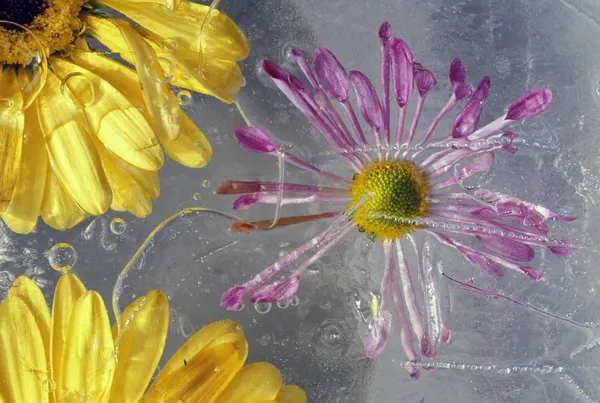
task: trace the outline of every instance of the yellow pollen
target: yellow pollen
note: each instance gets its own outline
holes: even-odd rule
[[[48,56],[54,53],[70,49],[78,34],[82,32],[83,24],[80,18],[80,13],[85,0],[11,0],[0,8],[0,20],[5,20],[25,26],[34,34]],[[0,24],[0,64],[11,64],[28,65],[32,59],[32,54],[39,51],[31,34],[21,30],[16,30],[13,26]],[[1,3],[7,0],[0,0]]]
[[[352,201],[348,207],[347,212],[356,208],[352,219],[357,224],[359,231],[364,232],[370,237],[382,240],[393,240],[403,237],[421,226],[413,220],[426,217],[429,207],[428,203],[429,183],[425,174],[412,161],[379,159],[364,167],[360,173],[354,175],[350,190]]]

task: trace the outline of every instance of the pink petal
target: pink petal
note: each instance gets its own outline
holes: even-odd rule
[[[392,318],[390,312],[384,311],[376,318],[372,319],[364,339],[365,355],[370,358],[376,358],[381,354],[386,345],[391,327]]]
[[[315,73],[324,90],[333,98],[342,103],[348,99],[348,80],[346,71],[332,52],[325,48],[319,48],[315,50],[314,59]]]
[[[545,88],[536,88],[522,95],[512,103],[507,113],[506,118],[508,120],[520,120],[529,117],[535,116],[544,111],[548,107],[552,100],[552,94],[550,90]]]
[[[535,256],[535,251],[528,245],[511,239],[479,235],[477,237],[483,247],[490,251],[510,259],[526,262],[532,261]]]
[[[437,82],[435,78],[431,72],[425,68],[419,63],[413,63],[414,69],[414,76],[418,91],[421,97],[425,95],[429,90],[435,86]]]
[[[457,101],[465,98],[471,95],[472,90],[470,85],[466,81],[466,74],[461,59],[455,58],[450,65],[449,76],[453,90],[453,94]]]
[[[300,283],[300,276],[295,276],[277,281],[259,289],[251,294],[249,297],[250,301],[254,303],[259,302],[273,302],[280,301],[292,298],[298,291]]]
[[[258,193],[252,193],[254,194],[243,195],[239,197],[234,201],[233,206],[233,210],[245,210],[250,208],[255,204],[257,203],[259,197]]]
[[[390,47],[390,52],[392,64],[392,74],[395,96],[399,106],[402,108],[406,105],[412,94],[414,86],[413,57],[411,50],[405,42],[398,38],[393,38]]]
[[[479,84],[476,90],[469,101],[458,115],[454,123],[452,134],[453,138],[463,138],[469,135],[475,131],[484,105],[489,93],[490,83],[490,77],[484,77]]]
[[[240,305],[242,297],[244,296],[246,290],[244,286],[237,286],[231,288],[222,294],[220,303],[223,308],[227,310],[234,310]]]
[[[274,152],[277,148],[265,131],[257,127],[249,126],[251,127],[243,127],[237,128],[234,132],[234,136],[238,144],[249,151],[260,153]]]
[[[350,80],[356,95],[358,106],[365,120],[375,131],[379,132],[383,124],[383,113],[381,105],[377,96],[377,93],[374,87],[368,78],[362,73],[358,71],[350,71]]]

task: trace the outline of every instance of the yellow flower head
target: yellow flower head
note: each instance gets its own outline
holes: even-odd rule
[[[306,394],[298,386],[283,386],[279,371],[270,364],[261,362],[244,366],[249,346],[242,330],[234,321],[224,320],[207,325],[192,336],[169,360],[148,388],[161,357],[166,340],[169,321],[169,304],[166,295],[160,291],[153,291],[135,301],[125,309],[119,323],[111,328],[103,299],[94,291],[88,291],[74,274],[65,274],[60,278],[55,291],[51,314],[48,309],[42,292],[27,276],[17,278],[0,308],[0,403],[47,402],[116,402],[120,403],[151,402],[256,403],[261,402],[306,403]]]
[[[213,96],[230,103],[243,82],[238,62],[248,56],[249,42],[230,18],[216,10],[187,1],[159,0],[107,0],[91,3],[80,0],[9,0],[0,4],[0,22],[0,38],[0,217],[14,232],[29,233],[35,226],[39,215],[52,227],[62,230],[72,227],[90,215],[100,215],[110,208],[145,218],[152,211],[152,199],[159,197],[160,187],[157,173],[164,163],[163,150],[175,161],[190,167],[203,167],[210,159],[213,152],[203,133],[182,110],[180,100],[169,90],[172,85]],[[85,39],[93,37],[135,67],[135,71],[108,57],[91,51]],[[126,20],[113,18],[103,11],[111,9],[140,24],[135,27]],[[48,54],[48,70],[39,65]],[[31,91],[38,84],[41,91]]]

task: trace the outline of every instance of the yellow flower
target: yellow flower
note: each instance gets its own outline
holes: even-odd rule
[[[41,291],[27,276],[17,278],[0,308],[0,403],[86,402],[103,403],[153,402],[251,403],[256,402],[299,403],[306,402],[306,394],[298,386],[283,386],[279,371],[270,364],[262,362],[244,365],[248,351],[248,345],[242,330],[235,322],[224,320],[207,325],[189,338],[160,371],[149,388],[149,384],[160,360],[166,340],[169,321],[169,304],[166,295],[160,291],[153,291],[135,301],[125,309],[120,320],[121,331],[115,325],[111,329],[106,308],[100,295],[94,291],[88,291],[74,274],[64,274],[56,286],[51,316]]]
[[[2,0],[0,19],[14,24],[0,23],[0,216],[9,228],[18,233],[28,233],[35,227],[39,214],[50,227],[62,230],[72,227],[90,215],[100,215],[110,208],[143,217],[151,213],[151,200],[159,197],[160,189],[157,173],[164,163],[163,149],[175,161],[190,167],[203,167],[210,159],[213,152],[203,133],[182,111],[176,97],[170,90],[171,85],[210,95],[230,104],[243,82],[238,62],[248,56],[249,42],[230,18],[216,10],[184,0],[105,0],[88,3],[83,0]],[[30,89],[41,76],[31,77],[32,50],[37,47],[49,55],[46,83],[33,101]],[[108,57],[90,51],[86,38],[94,38],[135,67],[136,72]],[[111,17],[101,11],[113,9],[139,24],[136,28],[125,20]]]

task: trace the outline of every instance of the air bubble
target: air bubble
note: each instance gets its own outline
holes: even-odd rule
[[[177,95],[178,104],[184,107],[192,106],[194,102],[193,96],[190,92],[190,91],[184,90],[180,90]]]
[[[167,38],[162,41],[161,46],[164,51],[168,53],[173,53],[177,51],[178,47],[178,43],[176,39],[172,38]]]
[[[53,392],[56,388],[56,382],[52,379],[45,379],[42,383],[42,387],[44,391],[49,392]]]
[[[210,187],[211,183],[209,180],[203,180],[202,185],[202,187],[206,188]]]
[[[282,301],[278,301],[277,304],[278,308],[283,309],[287,309],[290,305],[290,301],[288,300],[284,300]]]
[[[111,347],[103,347],[101,351],[102,358],[107,361],[114,359],[114,349]]]
[[[196,201],[202,200],[201,199],[201,194],[199,192],[195,192],[193,195],[193,199]]]
[[[152,57],[146,62],[145,67],[146,73],[155,81],[161,83],[167,83],[171,81],[173,77],[175,71],[175,67],[173,62],[169,59],[165,57]]]
[[[65,98],[75,105],[81,107],[89,107],[94,103],[95,99],[94,85],[89,78],[78,72],[68,74],[61,82],[60,91],[64,98]]]
[[[257,313],[261,314],[265,314],[269,313],[272,307],[272,304],[269,302],[258,302],[254,304],[254,307]]]
[[[245,307],[245,304],[244,303],[240,303],[234,310],[240,312],[238,311],[242,311]]]
[[[118,235],[122,234],[126,231],[127,227],[127,223],[121,218],[116,218],[111,221],[110,225],[110,229],[113,234]]]
[[[50,249],[48,257],[51,267],[56,270],[64,273],[70,271],[75,264],[77,259],[77,252],[72,246],[67,243],[60,243],[55,245]]]
[[[293,306],[298,306],[300,302],[299,298],[296,296],[294,296],[290,301],[290,305]]]
[[[6,112],[13,108],[14,104],[14,103],[13,99],[9,99],[5,98],[6,99],[0,99],[0,112]]]
[[[152,103],[158,108],[162,109],[166,109],[168,107],[169,103],[169,99],[164,95],[161,94],[159,95],[153,99]]]

